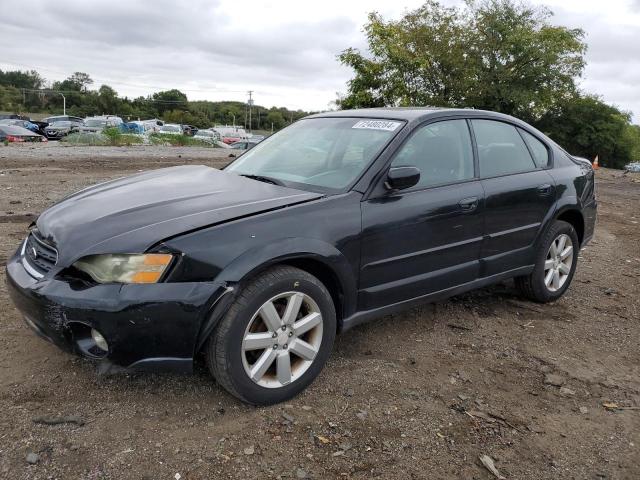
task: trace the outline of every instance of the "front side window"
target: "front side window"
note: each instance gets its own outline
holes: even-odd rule
[[[225,169],[238,174],[268,177],[286,185],[326,192],[333,192],[343,190],[360,176],[390,139],[398,133],[404,124],[402,121],[336,117],[303,119],[269,137],[253,147]]]
[[[469,130],[465,120],[448,120],[427,125],[418,129],[402,147],[392,162],[392,166],[416,166],[420,171],[420,180],[416,187],[427,187],[471,179],[474,175],[474,169],[472,148]]]
[[[476,139],[479,159],[480,173],[483,178],[518,173],[532,170],[536,167],[523,139],[514,126],[502,122],[490,120],[471,120]]]
[[[520,130],[520,131],[532,154],[536,166],[543,168],[547,167],[549,163],[549,153],[545,145],[539,140],[535,137],[524,130]]]

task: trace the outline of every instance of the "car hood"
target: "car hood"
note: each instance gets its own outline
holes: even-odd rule
[[[101,253],[141,253],[160,241],[186,232],[322,197],[322,194],[279,186],[250,179],[231,173],[204,166],[180,166],[151,171],[93,186],[69,196],[42,213],[35,224],[44,240],[55,245],[58,250],[58,265],[66,267],[82,256]]]

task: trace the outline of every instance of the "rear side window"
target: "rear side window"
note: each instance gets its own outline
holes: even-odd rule
[[[469,130],[465,120],[447,120],[420,127],[402,147],[392,162],[392,166],[416,166],[420,171],[420,180],[416,187],[427,187],[471,179],[474,175],[473,155]]]
[[[520,130],[521,133],[533,156],[534,161],[537,166],[543,168],[547,167],[549,163],[549,153],[545,145],[539,140],[535,137],[524,130]]]
[[[489,120],[471,120],[476,139],[478,149],[480,174],[483,178],[510,174],[532,170],[536,167],[523,139],[514,126],[501,122]]]

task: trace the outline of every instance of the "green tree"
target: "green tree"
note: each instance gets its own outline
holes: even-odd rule
[[[117,93],[114,89],[107,85],[102,85],[98,91],[97,101],[97,105],[100,111],[105,114],[112,114],[116,112],[119,112],[121,103],[118,97]]]
[[[178,110],[187,110],[188,105],[187,96],[183,93],[176,89],[158,92],[152,95],[152,99],[159,114],[162,115],[165,111]]]
[[[564,99],[547,112],[534,125],[571,153],[593,160],[598,154],[600,165],[613,168],[620,168],[631,161],[640,141],[639,127],[630,125],[630,114],[621,111],[616,107],[608,105],[594,95],[586,95]]]
[[[271,126],[273,126],[274,130],[278,130],[282,128],[286,125],[286,121],[282,113],[274,107],[268,112],[264,120],[263,124],[266,129],[271,129]]]
[[[584,35],[581,30],[550,25],[552,13],[548,9],[508,0],[468,1],[462,8],[448,8],[433,0],[428,0],[423,6],[406,14],[397,21],[387,21],[377,13],[371,13],[365,28],[369,52],[365,53],[353,48],[346,49],[338,57],[341,63],[352,68],[355,74],[348,84],[348,92],[337,100],[339,108],[418,105],[483,108],[506,113],[530,120],[540,115],[557,102],[576,93],[575,78],[580,76],[584,67],[583,55],[586,47],[582,40]]]

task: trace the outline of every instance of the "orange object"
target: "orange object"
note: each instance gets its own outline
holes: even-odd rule
[[[163,272],[138,272],[133,275],[132,279],[132,283],[156,283],[160,278]]]
[[[597,154],[594,160],[592,165],[594,170],[597,170],[599,167],[599,159]]]

